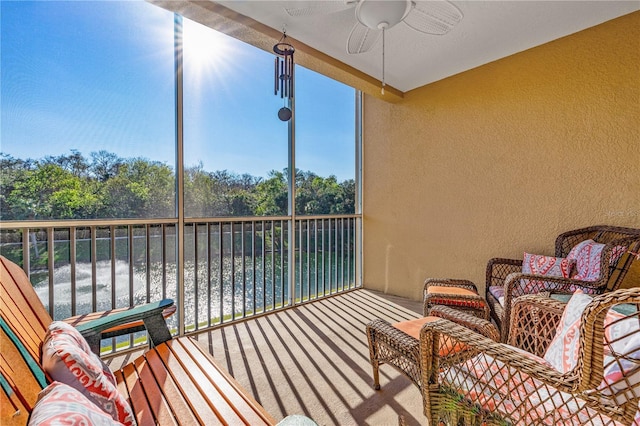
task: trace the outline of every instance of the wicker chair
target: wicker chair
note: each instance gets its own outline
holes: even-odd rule
[[[640,288],[618,290],[595,296],[585,309],[579,320],[579,335],[575,366],[563,374],[537,357],[543,355],[554,337],[565,306],[562,302],[540,295],[528,295],[518,298],[513,307],[513,321],[509,344],[495,342],[458,324],[445,320],[439,320],[425,324],[420,333],[420,356],[424,413],[432,426],[441,423],[452,425],[465,424],[518,424],[628,425],[640,420],[638,405],[640,398],[640,310]],[[615,334],[608,311],[615,306],[626,314],[615,313],[623,322],[628,320],[632,331],[625,331],[624,341]],[[468,350],[443,355],[438,351],[441,345],[464,345]],[[620,366],[621,375],[613,376],[610,368]]]
[[[580,288],[589,293],[596,294],[617,289],[623,280],[634,258],[628,251],[615,264],[610,264],[611,255],[614,248],[621,245],[627,247],[631,251],[637,252],[640,245],[640,229],[609,226],[600,225],[566,232],[558,236],[555,243],[555,257],[566,257],[574,246],[583,241],[591,239],[598,243],[607,244],[602,252],[601,267],[601,277],[596,281],[583,281],[567,278],[553,278],[522,274],[522,260],[498,258],[491,259],[487,264],[486,275],[486,300],[490,308],[491,317],[500,329],[503,343],[508,340],[509,322],[513,300],[518,296],[543,292],[548,292],[562,294],[571,294],[575,289]],[[494,286],[503,286],[504,298],[502,304],[492,292]]]

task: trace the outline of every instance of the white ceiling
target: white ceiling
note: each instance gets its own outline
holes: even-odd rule
[[[452,0],[464,15],[461,22],[446,35],[430,35],[418,32],[401,23],[388,30],[386,34],[386,62],[385,79],[388,84],[404,92],[573,33],[640,9],[640,0],[626,1],[601,0],[537,1],[514,0],[510,1],[462,1]],[[287,35],[337,59],[379,80],[382,72],[382,43],[380,39],[368,53],[351,55],[346,52],[346,45],[350,32],[356,21],[354,8],[338,12],[295,18],[285,13],[285,8],[318,3],[324,1],[290,0],[230,0],[217,2],[226,7],[280,31],[286,26]],[[426,0],[414,0],[421,4],[430,2]]]

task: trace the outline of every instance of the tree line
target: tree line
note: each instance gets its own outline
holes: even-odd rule
[[[70,154],[22,160],[0,152],[0,213],[2,220],[94,219],[101,218],[156,218],[175,217],[175,173],[172,167],[160,162],[142,158],[123,158],[104,150],[90,153],[88,159],[75,149]],[[286,215],[288,198],[287,170],[269,172],[266,178],[226,171],[207,171],[200,165],[184,168],[184,195],[185,215],[189,217],[256,216]],[[321,177],[309,171],[296,170],[296,214],[347,214],[355,212],[355,183],[352,179],[339,182],[335,176]]]

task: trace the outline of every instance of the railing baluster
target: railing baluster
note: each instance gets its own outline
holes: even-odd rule
[[[326,272],[325,267],[326,269],[325,256],[325,225],[326,219],[323,218],[321,221],[321,237],[322,235],[321,244],[321,259],[322,269],[321,267],[322,273],[322,296],[326,295],[326,289],[325,291],[326,283]]]
[[[54,234],[54,228],[52,227],[47,229],[47,239],[48,261],[48,273],[49,295],[49,308],[50,314],[52,318],[57,319],[55,316],[54,307],[55,300],[54,299],[54,261],[55,257]]]
[[[224,232],[223,222],[219,222],[219,232],[218,236],[219,240],[219,260],[219,298],[219,320],[222,325],[223,322],[224,314],[224,278],[223,271],[224,267],[223,248],[223,230]]]
[[[276,308],[275,291],[275,240],[276,236],[275,231],[275,224],[273,220],[271,220],[270,223],[271,255],[271,282],[270,286],[271,294],[271,301],[272,301],[270,310],[274,310]]]
[[[340,270],[341,268],[340,275],[341,291],[344,291],[344,242],[345,238],[344,233],[344,218],[340,218],[341,228],[341,240],[340,249],[341,255]]]
[[[334,281],[336,286],[336,290],[335,293],[336,293],[341,290],[338,287],[338,268],[339,270],[340,266],[338,263],[338,218],[335,219],[335,225],[333,228],[335,232],[334,249],[333,248],[335,259],[335,268]]]
[[[262,312],[266,312],[266,254],[265,247],[266,237],[265,222],[263,219],[261,222],[261,263],[262,285]]]
[[[307,260],[307,286],[306,284],[307,292],[307,300],[311,300],[311,237],[311,220],[307,219],[305,222],[307,223],[307,232],[304,233],[307,239],[307,253],[304,255]]]
[[[21,229],[22,255],[22,260],[23,264],[22,265],[23,269],[29,278],[31,277],[30,270],[30,229],[26,227]]]
[[[96,311],[98,302],[97,299],[97,238],[96,233],[95,226],[89,226],[90,238],[90,248],[91,270],[91,276],[92,298],[91,304],[92,306],[92,311]]]
[[[284,241],[285,241],[285,230],[288,225],[288,221],[281,220],[280,223],[281,236],[280,245],[280,296],[281,298],[280,303],[280,307],[284,307],[284,302],[285,286],[287,281],[285,278],[285,253],[286,253]],[[289,259],[286,260],[289,261]]]
[[[71,316],[75,316],[77,313],[77,305],[76,284],[77,284],[76,277],[76,244],[75,244],[77,236],[76,231],[76,227],[73,226],[69,228],[69,249],[70,263],[71,297]],[[92,288],[95,290],[95,287]]]
[[[146,299],[145,297],[146,303],[150,303],[151,283],[151,257],[150,236],[151,226],[148,224],[145,225],[146,260]]]
[[[351,241],[351,233],[353,228],[352,223],[352,219],[350,218],[346,220],[348,225],[347,236],[347,278],[349,289],[353,288],[353,282],[351,278],[351,262],[352,258]]]
[[[199,260],[198,245],[198,225],[199,224],[195,223],[192,225],[193,229],[193,248],[194,260],[193,258],[194,272],[193,274],[194,280],[194,329],[197,330],[199,329],[199,265],[198,258]]]
[[[230,224],[230,238],[231,240],[230,245],[231,273],[230,277],[231,283],[231,318],[232,320],[236,318],[235,301],[235,240],[235,222],[231,221]]]
[[[134,292],[134,237],[134,225],[128,225],[127,228],[128,236],[128,241],[129,273],[129,305],[130,307],[134,306],[133,300]],[[129,345],[131,348],[134,344],[134,336],[129,334]]]
[[[111,309],[116,309],[116,262],[117,258],[116,253],[116,238],[115,240],[116,232],[116,228],[112,224],[109,228],[110,242],[110,248],[111,270]]]
[[[166,229],[166,224],[161,224],[161,250],[162,272],[162,299],[166,298],[167,271],[166,265],[167,263],[167,257],[166,246],[167,248],[166,240],[167,236]]]
[[[241,225],[241,251],[242,279],[242,312],[241,316],[243,319],[246,315],[246,267],[245,263],[246,259],[245,250],[245,224],[244,221]]]
[[[328,275],[329,295],[333,294],[333,256],[332,233],[333,235],[332,229],[333,219],[329,218],[328,221]]]
[[[251,221],[252,237],[252,242],[251,246],[252,254],[252,308],[252,314],[255,314],[257,312],[256,295],[256,229],[256,225],[255,221]]]
[[[210,222],[207,222],[206,225],[207,240],[206,245],[207,267],[207,298],[206,296],[207,304],[207,327],[210,327],[212,324],[212,304],[211,291],[212,269],[212,254],[211,243],[212,245],[211,234],[212,228]]]

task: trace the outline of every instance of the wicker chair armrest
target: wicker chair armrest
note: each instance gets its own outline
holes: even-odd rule
[[[465,361],[474,355],[481,353],[488,355],[504,364],[506,368],[513,369],[526,374],[539,380],[543,383],[562,391],[570,393],[575,391],[580,384],[578,375],[563,374],[554,369],[527,356],[515,348],[503,343],[499,343],[458,324],[445,319],[427,323],[421,328],[420,340],[423,383],[437,383],[438,372],[447,365],[457,364]],[[450,345],[464,345],[467,349],[462,353],[455,353],[444,358],[439,357],[439,344],[442,340]],[[453,342],[446,340],[450,338]]]
[[[555,277],[529,274],[524,274],[519,272],[510,274],[505,280],[503,309],[504,311],[501,328],[503,332],[503,342],[508,341],[510,330],[510,322],[512,315],[513,304],[516,299],[527,294],[533,294],[546,292],[572,294],[577,286],[591,293],[596,293],[601,289],[593,286],[598,282],[592,282],[559,277]],[[521,280],[527,280],[526,285]]]
[[[384,340],[386,344],[393,344],[399,346],[405,351],[410,351],[417,348],[419,344],[418,341],[403,331],[393,326],[391,323],[384,319],[379,318],[375,318],[366,325],[366,330],[367,336],[373,332],[379,333],[378,340]]]
[[[597,282],[577,280],[568,278],[530,274],[525,274],[520,272],[516,272],[509,275],[505,280],[504,286],[505,290],[505,306],[508,297],[512,301],[517,297],[527,294],[535,294],[543,292],[564,293],[573,293],[575,287],[579,287],[591,292],[597,292],[599,287],[593,285]],[[524,284],[521,280],[527,280]]]
[[[438,305],[431,308],[430,315],[449,320],[485,336],[497,342],[500,340],[500,333],[496,326],[491,322],[489,321],[459,310],[446,306]]]

